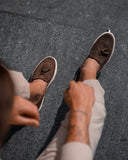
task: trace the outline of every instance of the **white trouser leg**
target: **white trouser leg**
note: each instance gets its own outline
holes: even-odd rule
[[[95,103],[92,110],[92,114],[89,129],[90,143],[92,150],[93,154],[94,154],[100,138],[102,131],[104,123],[104,120],[106,116],[106,111],[104,105],[104,91],[100,84],[97,80],[87,80],[82,83],[84,83],[88,85],[93,87],[95,92]],[[68,112],[66,115],[65,119],[62,123],[57,133],[54,137],[53,139],[48,146],[37,159],[38,160],[59,160],[61,147],[63,146],[66,141],[67,136],[68,132],[69,124],[70,113]]]
[[[31,98],[30,97],[30,87],[28,81],[26,80],[21,72],[11,71],[9,71],[10,74],[13,82],[14,84],[15,90],[15,94],[27,99]]]
[[[97,147],[98,143],[102,133],[103,125],[104,127],[104,122],[106,115],[106,111],[104,101],[104,93],[105,93],[99,82],[96,80],[87,80],[83,82],[89,86],[93,87],[95,91],[95,101],[94,105],[92,109],[92,114],[90,123],[89,128],[90,145],[92,149],[93,155],[95,154],[95,151]]]

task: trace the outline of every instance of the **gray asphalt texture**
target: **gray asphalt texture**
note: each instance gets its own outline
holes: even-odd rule
[[[108,29],[111,29],[116,39],[116,44],[114,54],[110,62],[103,70],[100,76],[99,80],[106,92],[105,97],[107,115],[102,135],[95,156],[95,160],[128,160],[128,54],[128,0],[55,0],[0,0],[0,57],[7,66],[10,69],[22,72],[26,78],[28,80],[35,67],[41,59],[48,55],[53,56],[57,59],[58,65],[58,70],[56,78],[46,93],[43,107],[40,112],[40,127],[36,128],[27,126],[22,126],[12,127],[1,153],[1,158],[4,160],[35,160],[37,156],[47,145],[59,126],[61,121],[68,109],[66,105],[63,101],[63,92],[64,88],[68,87],[68,83],[73,79],[76,70],[87,56],[94,41],[99,35]]]

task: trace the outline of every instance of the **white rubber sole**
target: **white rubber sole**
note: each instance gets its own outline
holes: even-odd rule
[[[99,72],[101,72],[102,69],[108,64],[112,57],[114,52],[115,46],[115,35],[114,37],[113,32],[112,34],[110,30],[106,31],[108,32],[103,32],[102,34],[97,37],[92,46],[93,48],[93,46],[99,38],[107,33],[108,34],[109,33],[113,38],[114,42],[113,46],[112,53],[105,65],[103,66]]]

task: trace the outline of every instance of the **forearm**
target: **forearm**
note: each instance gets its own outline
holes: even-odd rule
[[[61,160],[83,160],[87,159],[88,160],[92,160],[92,151],[90,147],[89,136],[89,120],[90,115],[87,113],[81,110],[70,111],[70,124],[68,132],[67,141],[66,139],[66,144],[62,147],[61,154]]]
[[[77,142],[84,143],[88,145],[90,144],[89,141],[89,132],[88,119],[88,115],[87,113],[83,111],[78,110],[76,111],[71,111],[70,120],[70,124],[68,134],[66,143],[67,141],[67,143],[70,142]]]

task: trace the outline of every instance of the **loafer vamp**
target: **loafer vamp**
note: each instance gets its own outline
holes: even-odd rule
[[[51,80],[54,74],[55,67],[55,63],[53,59],[49,58],[46,59],[39,64],[39,65],[34,72],[32,79],[33,80],[37,79],[41,79],[46,82],[49,83]]]
[[[90,52],[89,57],[94,59],[101,65],[101,69],[109,59],[112,53],[113,49],[114,40],[112,36],[110,34],[106,34],[102,36],[94,43],[94,44]]]

